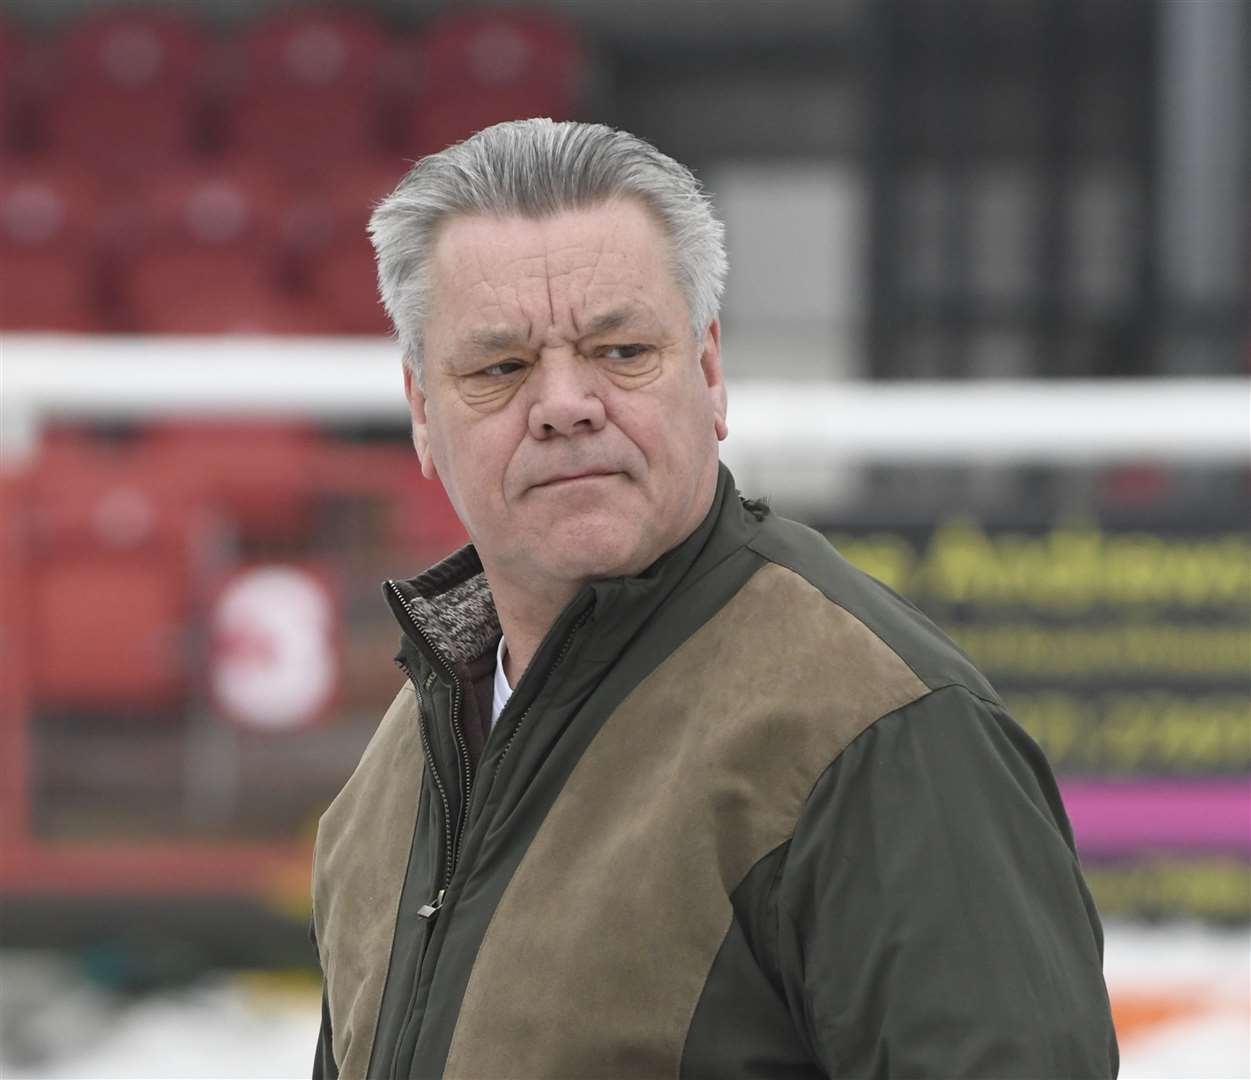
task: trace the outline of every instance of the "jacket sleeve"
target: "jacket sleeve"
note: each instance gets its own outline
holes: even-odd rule
[[[312,1080],[338,1080],[339,1072],[333,1052],[332,1031],[327,992],[323,981],[321,1001],[321,1018],[312,1071]],[[314,949],[318,950],[314,920],[310,916],[309,929],[309,937]]]
[[[323,988],[321,1018],[321,1023],[315,1053],[312,1075],[312,1080],[337,1080],[339,1073],[333,1053],[332,1036],[327,998]]]
[[[793,1016],[828,1075],[840,1077],[1115,1077],[1117,1049],[1102,971],[1102,929],[1073,851],[1071,832],[1050,770],[1038,747],[1003,711],[958,687],[949,686],[881,719],[858,737],[827,770],[808,797],[777,883],[777,951],[782,988]]]

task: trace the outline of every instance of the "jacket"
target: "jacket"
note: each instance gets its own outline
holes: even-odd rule
[[[972,663],[915,607],[842,559],[821,535],[740,498],[723,467],[712,508],[698,530],[641,575],[586,584],[553,626],[477,754],[463,724],[473,679],[501,633],[477,555],[469,546],[417,578],[384,586],[404,635],[398,661],[408,676],[349,781],[320,820],[314,855],[313,924],[324,977],[323,1018],[314,1076],[509,1078],[1099,1077],[1116,1075],[1117,1051],[1102,969],[1102,933],[1049,765]]]

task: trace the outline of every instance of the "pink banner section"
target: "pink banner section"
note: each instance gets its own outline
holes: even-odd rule
[[[1090,781],[1080,780],[1062,781],[1060,785],[1080,855],[1128,854],[1147,849],[1214,851],[1251,854],[1251,779],[1244,777],[1232,779],[1190,780]]]

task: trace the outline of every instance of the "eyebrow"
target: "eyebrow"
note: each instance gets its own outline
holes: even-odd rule
[[[465,344],[476,354],[486,354],[507,351],[519,348],[528,350],[527,336],[511,330],[499,330],[481,329],[470,333]]]
[[[583,327],[579,328],[579,338],[590,337],[615,331],[628,324],[634,317],[636,313],[633,308],[618,308],[602,314],[592,319]]]
[[[514,330],[484,329],[474,331],[468,335],[465,344],[476,355],[489,354],[517,349],[526,350],[530,348],[528,335]],[[579,339],[613,332],[629,324],[637,316],[635,308],[623,307],[600,314],[578,329]]]

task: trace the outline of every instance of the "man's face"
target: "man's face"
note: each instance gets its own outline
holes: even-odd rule
[[[685,300],[668,265],[668,242],[661,228],[640,204],[626,199],[541,220],[477,216],[452,219],[441,229],[432,255],[430,314],[424,326],[424,387],[405,377],[415,443],[426,477],[439,477],[492,577],[526,593],[608,576],[638,573],[692,532],[707,511],[716,484],[717,442],[727,431],[717,323],[695,341]]]

